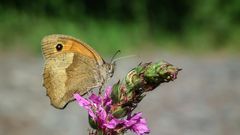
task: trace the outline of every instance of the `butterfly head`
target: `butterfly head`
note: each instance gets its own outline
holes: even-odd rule
[[[110,63],[108,66],[108,73],[109,77],[112,77],[114,73],[116,63],[115,65],[115,61],[114,63]]]
[[[108,65],[107,63],[108,76],[111,77],[113,76],[115,68],[116,62],[114,59],[117,55],[118,53],[119,55],[120,51],[119,49],[118,52],[117,50],[113,56],[112,55],[111,61]]]

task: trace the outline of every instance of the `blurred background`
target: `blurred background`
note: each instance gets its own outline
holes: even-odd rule
[[[44,36],[56,33],[74,36],[91,45],[96,50],[108,61],[119,48],[123,56],[135,54],[136,57],[122,60],[117,63],[117,67],[114,78],[106,85],[110,85],[122,78],[127,72],[141,62],[164,60],[183,68],[176,81],[161,85],[157,90],[150,93],[141,103],[136,111],[143,111],[144,115],[148,121],[152,135],[240,135],[240,129],[240,54],[240,0],[197,0],[193,1],[185,0],[120,0],[47,0],[37,0],[33,1],[21,0],[0,0],[0,135],[84,135],[88,134],[87,113],[75,103],[71,103],[65,110],[57,110],[49,104],[49,99],[45,95],[45,90],[42,86],[42,74],[44,62],[41,53],[40,41]]]

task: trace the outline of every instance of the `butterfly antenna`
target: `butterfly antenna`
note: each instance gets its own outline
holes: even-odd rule
[[[120,60],[123,59],[134,57],[136,57],[136,55],[127,55],[129,56],[125,56],[117,58],[111,61],[113,62],[111,63],[115,63],[115,62]]]
[[[119,50],[118,49],[112,57],[110,62],[113,63],[115,60],[114,59],[117,55],[118,54],[122,51]]]

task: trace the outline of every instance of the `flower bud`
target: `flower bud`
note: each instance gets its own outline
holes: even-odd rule
[[[128,110],[128,107],[116,106],[112,111],[112,115],[116,118],[121,118],[126,116],[128,112],[129,108]]]
[[[97,129],[98,125],[97,124],[92,118],[89,114],[88,116],[88,120],[89,124],[93,129]]]
[[[117,83],[113,85],[111,95],[112,102],[115,104],[120,102],[121,95],[120,86],[120,81],[117,82]]]

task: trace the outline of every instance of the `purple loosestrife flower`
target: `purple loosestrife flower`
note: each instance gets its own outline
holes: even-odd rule
[[[110,96],[112,91],[112,87],[108,87],[105,92],[104,96],[92,94],[88,99],[86,99],[82,97],[78,94],[74,94],[74,98],[76,99],[80,106],[81,106],[87,110],[91,120],[95,123],[96,127],[95,129],[100,131],[105,134],[120,134],[125,132],[128,130],[130,130],[134,132],[138,135],[142,135],[150,133],[149,132],[146,121],[141,115],[143,114],[141,113],[137,113],[131,116],[130,113],[126,119],[118,119],[113,116],[111,112],[112,102],[112,100]]]

